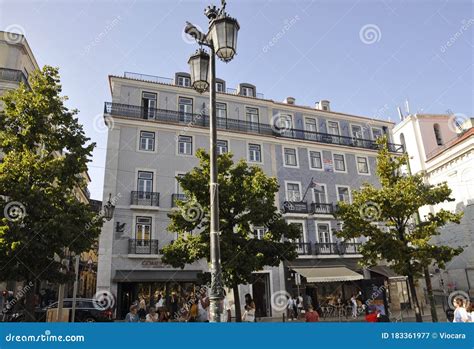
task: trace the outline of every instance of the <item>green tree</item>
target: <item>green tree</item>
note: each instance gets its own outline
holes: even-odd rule
[[[60,97],[61,87],[57,68],[46,66],[41,70],[31,74],[29,87],[22,83],[18,89],[6,92],[2,99],[4,109],[0,113],[0,148],[2,155],[0,163],[0,209],[4,214],[0,222],[0,279],[5,280],[16,280],[35,285],[42,280],[63,283],[70,279],[73,275],[64,271],[64,266],[61,262],[68,253],[80,253],[89,249],[99,234],[103,219],[98,219],[89,205],[78,200],[77,191],[86,187],[83,175],[87,170],[87,164],[95,144],[85,144],[89,141],[76,117],[77,111],[66,108],[64,104],[66,97]],[[29,320],[33,320],[34,288],[26,295],[26,308]]]
[[[434,186],[425,183],[421,175],[407,175],[403,171],[408,162],[408,155],[394,156],[389,152],[386,139],[379,140],[380,149],[377,159],[377,175],[380,181],[380,188],[366,183],[360,190],[353,192],[353,200],[352,204],[340,202],[336,217],[344,222],[343,227],[337,236],[349,239],[365,236],[369,240],[361,247],[362,264],[368,266],[376,265],[381,259],[387,261],[393,270],[399,274],[407,277],[415,308],[416,320],[422,322],[418,298],[415,291],[415,281],[423,275],[424,268],[435,261],[441,268],[455,256],[462,252],[462,248],[452,248],[447,246],[433,245],[430,240],[439,233],[439,228],[450,222],[459,223],[462,215],[453,213],[446,210],[441,210],[434,214],[430,213],[421,221],[416,220],[416,214],[421,207],[455,200],[450,197],[451,191],[445,183]]]
[[[218,157],[218,171],[220,222],[220,246],[222,266],[222,276],[224,285],[233,289],[237,321],[241,321],[241,312],[238,285],[252,282],[252,272],[261,270],[266,266],[278,266],[282,260],[294,260],[297,256],[295,246],[288,240],[297,238],[301,235],[297,227],[286,223],[275,206],[275,196],[278,192],[279,186],[276,178],[268,177],[259,166],[249,166],[243,159],[234,164],[231,154],[223,154]],[[185,175],[177,178],[187,198],[186,202],[177,201],[180,209],[169,214],[171,221],[168,227],[169,232],[178,233],[178,238],[171,244],[163,248],[163,262],[182,268],[187,264],[205,258],[210,261],[210,225],[209,217],[210,209],[209,186],[209,156],[204,150],[198,150],[197,155],[201,163]],[[262,239],[255,239],[253,227],[266,227],[266,231]]]

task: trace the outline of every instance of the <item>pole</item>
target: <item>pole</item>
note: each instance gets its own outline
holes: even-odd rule
[[[65,284],[60,284],[58,288],[58,299],[57,318],[56,322],[61,322],[62,320],[63,306],[64,298]]]
[[[215,68],[215,51],[212,41],[210,44],[210,87],[210,242],[211,276],[210,305],[210,322],[221,322],[223,313],[223,298],[224,298],[221,277],[220,252],[219,239],[219,212],[218,189],[217,149],[216,104],[216,98],[215,81],[216,77]]]
[[[73,292],[72,309],[71,322],[75,322],[76,301],[77,295],[78,284],[79,272],[79,268],[80,256],[76,254],[75,259],[75,278],[73,288]]]

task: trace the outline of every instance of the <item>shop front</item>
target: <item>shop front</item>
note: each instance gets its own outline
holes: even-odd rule
[[[202,288],[205,283],[203,271],[198,270],[117,270],[114,279],[117,284],[117,310],[116,315],[117,319],[123,319],[129,310],[131,304],[137,304],[143,298],[147,307],[155,306],[158,298],[163,297],[168,301],[164,303],[170,304],[169,299],[174,296],[177,300],[176,308],[185,303],[187,298],[192,294],[196,294]],[[179,309],[168,309],[171,311],[176,311]]]

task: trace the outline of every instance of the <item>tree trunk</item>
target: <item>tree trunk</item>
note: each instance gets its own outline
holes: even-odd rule
[[[236,284],[233,284],[233,289],[235,308],[235,312],[236,322],[240,322],[242,321],[242,317],[240,304],[240,300],[239,293],[238,284],[234,283]]]
[[[24,306],[25,313],[24,311],[25,316],[24,321],[29,322],[34,322],[36,321],[35,314],[35,302],[36,284],[36,280],[34,277],[31,281],[27,280],[24,284],[23,289],[25,293],[24,298],[25,296],[25,308]],[[32,289],[26,289],[32,284],[34,285],[30,288]]]
[[[428,297],[430,305],[430,309],[432,320],[432,322],[438,322],[435,300],[434,298],[432,286],[431,279],[428,267],[424,267],[424,274]]]
[[[416,322],[423,322],[422,319],[418,298],[416,292],[415,286],[414,279],[412,275],[408,275],[408,281],[410,289],[412,295],[412,299],[415,309]]]

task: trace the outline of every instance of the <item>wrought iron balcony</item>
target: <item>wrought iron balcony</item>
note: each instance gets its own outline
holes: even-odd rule
[[[343,242],[335,243],[299,243],[295,243],[297,253],[300,255],[315,255],[313,256],[322,255],[355,255],[360,254],[360,249],[361,243],[347,243]]]
[[[330,215],[334,213],[334,205],[331,203],[311,203],[311,208],[310,210],[312,214],[326,214]]]
[[[286,213],[309,213],[308,209],[308,205],[307,202],[299,201],[285,201],[283,204],[283,212]]]
[[[5,68],[0,68],[0,80],[3,80],[15,82],[19,83],[22,82],[29,86],[28,81],[25,74],[20,70]]]
[[[251,122],[235,119],[228,118],[217,123],[217,127],[221,129],[272,136],[277,137],[304,140],[313,142],[376,150],[380,147],[374,140],[369,140],[310,131],[295,129],[289,129],[282,132],[277,132],[273,130],[269,124]],[[135,119],[144,119],[162,123],[181,124],[191,126],[209,127],[209,116],[204,114],[186,113],[170,110],[146,108],[139,106],[106,102],[104,106],[104,114]],[[398,144],[388,143],[389,151],[396,153],[403,153],[403,146]]]
[[[159,240],[135,239],[129,239],[129,246],[128,253],[131,254],[159,254],[158,241]]]
[[[186,195],[184,194],[172,194],[171,206],[173,207],[177,207],[177,205],[176,201],[186,201]]]
[[[155,192],[136,191],[132,191],[131,194],[131,198],[130,205],[145,206],[159,206],[159,193]]]

